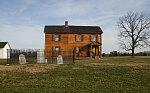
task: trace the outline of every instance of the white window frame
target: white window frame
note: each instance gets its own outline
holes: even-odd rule
[[[60,51],[60,47],[56,46],[55,48],[55,52],[59,52]]]
[[[81,47],[77,47],[77,53],[81,53],[82,52],[82,48]]]
[[[96,37],[97,39],[96,35],[92,35],[92,41],[96,41]]]
[[[60,39],[60,35],[55,35],[55,41],[59,41]]]
[[[82,35],[78,35],[77,41],[82,41]]]

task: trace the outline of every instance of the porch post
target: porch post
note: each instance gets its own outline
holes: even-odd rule
[[[99,46],[99,58],[101,58],[101,46]]]
[[[92,45],[90,43],[90,56],[92,59],[92,51],[91,53],[92,49]]]
[[[99,49],[99,57],[102,58],[102,48],[100,44]]]

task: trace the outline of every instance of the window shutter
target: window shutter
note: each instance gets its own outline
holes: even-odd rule
[[[55,42],[55,36],[54,34],[53,39]]]
[[[52,41],[54,41],[53,38],[54,37],[52,33]]]
[[[77,53],[77,47],[75,47],[75,53]]]
[[[84,48],[81,47],[81,53],[83,50],[82,49]]]
[[[76,47],[74,47],[74,52],[76,52]]]
[[[96,40],[98,43],[98,35],[96,35]]]
[[[55,35],[52,35],[52,41],[55,41]]]
[[[83,35],[81,35],[81,41],[83,41]]]
[[[52,53],[56,52],[55,51],[55,47],[52,47]]]
[[[90,34],[89,39],[91,42],[92,40],[90,39],[92,39]]]
[[[53,53],[56,53],[56,47],[53,48]]]
[[[76,40],[77,36],[76,34],[75,37],[75,41],[77,41],[77,38]]]
[[[59,41],[61,41],[61,35],[59,35]]]
[[[52,48],[51,52],[54,50],[53,47]]]
[[[59,45],[59,51],[61,54],[61,47]]]

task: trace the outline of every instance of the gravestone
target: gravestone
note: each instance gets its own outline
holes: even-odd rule
[[[20,54],[19,57],[19,63],[22,64],[26,64],[26,59],[24,54]]]
[[[45,59],[45,63],[47,63],[47,59]]]
[[[44,50],[40,49],[37,51],[37,63],[45,63],[45,59]]]
[[[60,54],[57,58],[57,64],[63,64],[63,59],[61,55]]]

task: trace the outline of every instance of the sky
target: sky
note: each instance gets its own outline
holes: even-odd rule
[[[102,52],[104,53],[108,53],[112,51],[118,51],[122,52],[124,51],[119,48],[118,41],[118,37],[117,39],[118,31],[116,25],[120,17],[124,15],[128,12],[142,12],[148,15],[150,15],[150,0],[0,0],[0,42],[9,42],[11,48],[16,49],[44,49],[44,26],[47,25],[64,25],[66,19],[69,23],[69,25],[75,25],[80,26],[78,25],[89,26],[100,26],[103,31],[102,40]],[[150,48],[145,49],[150,51]],[[137,50],[140,51],[144,51],[142,48],[141,50]]]

